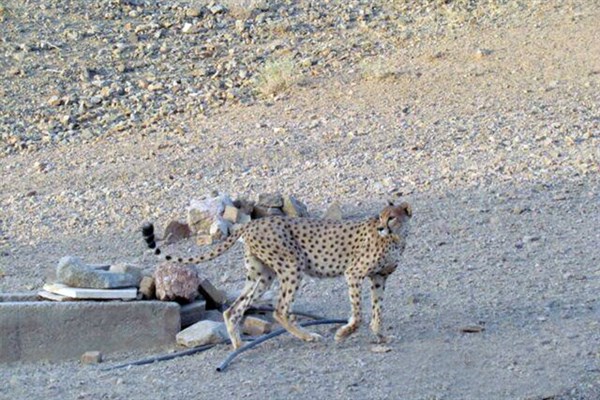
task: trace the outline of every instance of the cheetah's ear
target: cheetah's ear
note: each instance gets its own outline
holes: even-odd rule
[[[402,202],[398,207],[403,210],[405,214],[409,217],[412,217],[412,209],[410,205],[406,202]]]

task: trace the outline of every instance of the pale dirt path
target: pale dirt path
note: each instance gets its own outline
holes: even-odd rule
[[[389,283],[386,314],[390,333],[399,337],[388,354],[371,354],[366,329],[342,346],[335,346],[327,329],[325,342],[307,345],[285,336],[243,356],[224,376],[214,373],[214,365],[226,355],[226,348],[166,363],[106,373],[71,362],[0,367],[0,397],[95,398],[147,398],[149,389],[161,397],[196,398],[301,398],[512,399],[549,397],[593,399],[599,397],[599,269],[600,183],[598,171],[600,81],[600,51],[597,7],[588,7],[583,15],[549,14],[538,25],[476,32],[460,38],[428,41],[398,52],[394,69],[400,73],[391,81],[363,81],[350,71],[330,82],[312,81],[275,105],[234,109],[208,121],[178,115],[142,135],[109,138],[96,144],[49,149],[27,155],[14,155],[0,159],[4,178],[0,184],[2,244],[0,291],[37,289],[62,255],[78,254],[90,261],[125,260],[150,264],[136,235],[141,220],[151,219],[163,224],[176,215],[181,217],[190,198],[209,189],[252,194],[275,189],[296,194],[318,212],[331,200],[342,200],[349,215],[373,213],[388,195],[401,192],[415,207],[413,238],[406,253],[406,264]],[[299,303],[321,314],[337,316],[348,307],[343,281],[308,282]],[[240,288],[239,249],[205,267],[207,276],[229,289]],[[484,334],[462,335],[456,330],[466,323],[484,323]],[[144,355],[109,355],[108,363]],[[490,49],[490,54],[478,59],[475,49]],[[38,162],[48,164],[47,172],[39,172]]]

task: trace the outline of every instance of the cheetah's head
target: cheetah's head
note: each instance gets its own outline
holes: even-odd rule
[[[389,202],[389,205],[383,209],[379,216],[379,222],[377,228],[379,235],[383,237],[390,235],[390,234],[402,237],[407,237],[409,226],[409,221],[412,216],[412,211],[411,207],[406,201],[398,205],[394,205],[393,202]]]

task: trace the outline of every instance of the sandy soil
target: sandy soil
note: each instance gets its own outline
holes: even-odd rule
[[[331,330],[316,327],[326,340],[308,345],[285,335],[241,356],[224,375],[214,369],[229,351],[224,345],[205,353],[156,364],[107,372],[73,361],[0,366],[0,398],[147,398],[149,389],[161,398],[232,398],[507,399],[600,399],[600,173],[600,40],[600,9],[594,1],[580,1],[515,14],[507,23],[469,26],[447,34],[422,36],[385,52],[385,65],[368,70],[350,64],[323,76],[305,76],[277,100],[223,106],[209,117],[188,111],[164,115],[158,123],[88,139],[44,144],[34,150],[6,151],[0,160],[3,176],[0,186],[0,292],[38,290],[63,255],[77,255],[90,262],[127,261],[149,266],[155,261],[146,254],[138,231],[142,221],[151,220],[163,227],[172,218],[183,218],[190,200],[213,190],[252,197],[271,190],[294,194],[308,204],[311,214],[319,216],[332,201],[340,201],[348,218],[376,213],[387,198],[399,196],[414,205],[413,228],[402,266],[389,281],[384,313],[386,330],[395,337],[389,353],[372,353],[367,328],[339,346],[334,344]],[[307,280],[297,305],[329,317],[345,317],[349,309],[343,280]],[[240,289],[243,279],[239,246],[223,257],[200,268],[207,277],[228,290]],[[105,364],[140,358],[148,354],[108,354]],[[474,323],[485,328],[482,333],[461,334],[460,328]],[[199,251],[192,242],[173,246],[181,252]]]

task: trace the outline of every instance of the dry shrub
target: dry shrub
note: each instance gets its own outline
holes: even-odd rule
[[[222,0],[220,3],[226,6],[230,15],[235,19],[246,20],[251,17],[255,10],[263,9],[267,7],[266,0]]]
[[[382,57],[371,57],[362,60],[359,65],[359,72],[362,79],[367,80],[383,81],[397,78],[400,74],[400,72],[390,59]]]
[[[285,56],[280,58],[267,61],[258,73],[255,83],[255,90],[260,96],[267,97],[271,97],[286,91],[298,81],[299,68],[291,56]]]

